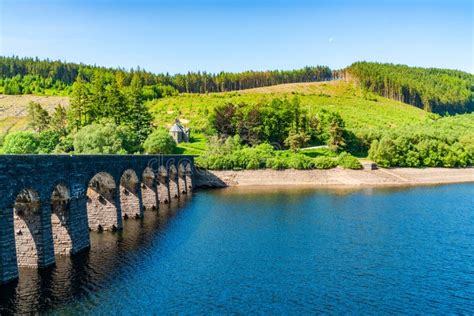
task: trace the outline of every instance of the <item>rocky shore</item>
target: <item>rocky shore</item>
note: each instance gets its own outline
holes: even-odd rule
[[[381,168],[374,170],[347,170],[339,168],[325,170],[273,170],[269,169],[259,170],[225,171],[199,171],[194,179],[197,187],[254,186],[261,186],[276,185],[280,186],[299,185],[322,187],[367,187],[400,186],[432,185],[453,183],[474,182],[474,168],[401,168],[385,169]]]

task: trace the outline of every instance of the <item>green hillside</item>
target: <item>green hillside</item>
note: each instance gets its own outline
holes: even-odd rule
[[[186,94],[150,101],[148,105],[155,118],[155,124],[166,127],[173,123],[177,117],[196,131],[205,131],[208,126],[208,117],[215,107],[229,103],[239,104],[237,103],[259,104],[268,102],[275,98],[290,98],[299,97],[302,107],[312,114],[324,110],[338,112],[344,120],[347,128],[357,134],[363,133],[371,129],[382,128],[393,128],[404,125],[424,122],[429,118],[430,114],[417,108],[363,91],[349,83],[341,81],[333,81],[320,83],[303,83],[280,85],[270,87],[246,90],[238,92],[199,94]]]
[[[163,85],[156,80],[147,85],[147,72],[134,72],[131,80],[128,84],[120,71],[98,68],[90,69],[88,74],[78,75],[69,96],[59,97],[28,95],[0,96],[0,150],[5,153],[175,153],[199,155],[198,163],[205,168],[216,169],[293,168],[297,169],[330,168],[337,165],[347,168],[360,168],[360,162],[354,157],[368,157],[382,166],[401,166],[414,167],[425,166],[464,167],[474,164],[474,113],[443,117],[430,111],[444,107],[456,110],[446,112],[469,112],[471,99],[465,98],[471,78],[462,72],[424,69],[413,70],[404,66],[395,66],[395,75],[390,65],[372,66],[360,63],[369,73],[344,72],[346,80],[276,84],[279,80],[286,81],[285,76],[291,73],[276,72],[267,77],[269,81],[250,84],[255,88],[229,92],[197,93],[177,93],[184,88],[191,91],[207,90],[206,85],[197,85],[189,90],[193,74],[172,78],[186,80],[176,87]],[[177,119],[191,129],[191,142],[176,145],[164,128],[169,128]],[[244,78],[256,78],[265,72],[240,73],[228,89],[241,88]],[[25,75],[19,88],[33,87],[35,81]],[[316,79],[310,73],[297,71],[293,72],[309,81]],[[398,100],[412,101],[418,98],[426,103],[409,105]],[[62,70],[60,62],[57,74],[67,74],[68,70]],[[408,88],[409,97],[395,92],[398,87],[404,94]],[[2,81],[12,87],[11,79]],[[399,79],[406,72],[406,79]],[[45,63],[46,70],[52,64]],[[417,71],[421,79],[416,80]],[[381,81],[383,89],[379,90]]]

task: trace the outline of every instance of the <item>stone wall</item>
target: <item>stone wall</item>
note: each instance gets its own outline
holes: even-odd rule
[[[122,230],[122,216],[139,217],[143,215],[143,209],[157,209],[160,203],[169,202],[171,197],[179,197],[180,187],[186,189],[190,187],[187,179],[188,175],[178,178],[178,171],[184,166],[193,165],[193,157],[183,156],[111,155],[83,155],[79,156],[57,155],[2,155],[0,159],[0,284],[18,278],[18,266],[37,267],[45,267],[55,263],[55,255],[69,255],[90,248],[89,230]],[[173,175],[171,180],[167,175]]]

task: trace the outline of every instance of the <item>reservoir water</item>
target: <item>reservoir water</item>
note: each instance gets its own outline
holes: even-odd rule
[[[191,198],[156,212],[147,212],[144,220],[126,220],[123,233],[91,233],[91,251],[69,258],[59,258],[55,267],[38,272],[32,269],[21,269],[19,282],[0,288],[0,314],[38,312],[57,314],[227,314],[232,313],[303,314],[323,312],[333,314],[349,313],[362,314],[474,314],[474,183],[428,187],[354,190],[294,188],[233,188],[195,192]]]

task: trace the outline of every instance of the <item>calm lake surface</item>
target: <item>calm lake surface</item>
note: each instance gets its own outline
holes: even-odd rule
[[[474,313],[474,183],[428,187],[387,189],[331,190],[296,188],[235,188],[196,192],[191,198],[156,212],[147,212],[144,220],[126,220],[123,233],[91,233],[92,247],[90,251],[70,259],[59,259],[55,267],[45,271],[21,269],[19,283],[0,289],[0,314],[39,311],[56,314],[158,314],[248,313],[295,314],[310,313],[419,314]]]

